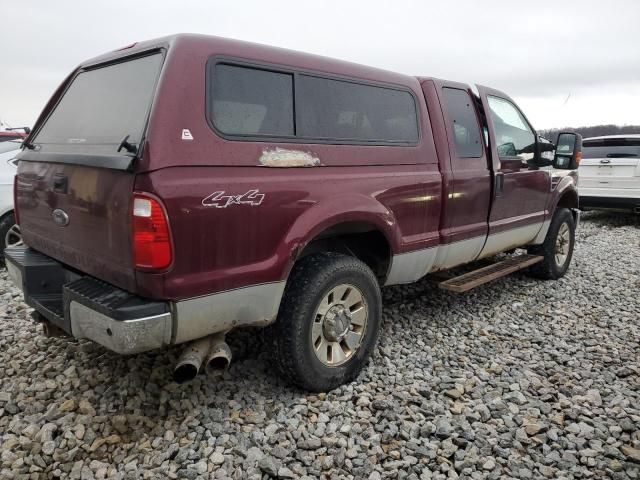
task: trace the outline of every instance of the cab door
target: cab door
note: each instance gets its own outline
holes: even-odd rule
[[[537,151],[537,135],[529,122],[511,98],[502,92],[477,85],[487,122],[493,181],[493,188],[490,213],[488,219],[489,229],[487,241],[479,257],[484,257],[527,244],[535,239],[548,215],[547,204],[551,189],[551,178],[548,171],[536,169],[532,161]]]
[[[479,255],[485,243],[488,232],[487,217],[491,201],[491,177],[479,114],[476,104],[475,96],[468,85],[440,80],[433,80],[433,83],[425,82],[422,87],[428,99],[434,93],[439,102],[438,114],[442,113],[443,135],[437,135],[441,160],[440,168],[445,181],[442,199],[442,212],[440,228],[440,247],[432,270],[446,269],[472,261]],[[431,93],[429,87],[434,88]]]

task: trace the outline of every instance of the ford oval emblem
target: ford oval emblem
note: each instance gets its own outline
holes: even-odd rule
[[[58,225],[62,227],[64,227],[68,225],[70,221],[68,214],[63,210],[61,209],[57,209],[53,210],[52,215],[54,222]]]

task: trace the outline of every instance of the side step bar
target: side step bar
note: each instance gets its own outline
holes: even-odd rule
[[[499,262],[444,281],[438,284],[441,289],[447,290],[458,293],[464,292],[527,267],[543,260],[542,256],[524,254],[511,257]]]

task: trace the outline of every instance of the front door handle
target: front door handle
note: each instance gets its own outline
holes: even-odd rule
[[[501,172],[496,172],[495,175],[494,196],[497,197],[501,196],[504,190],[504,174]]]

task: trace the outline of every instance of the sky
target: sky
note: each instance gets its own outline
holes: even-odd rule
[[[430,76],[485,85],[502,90],[516,100],[536,129],[611,123],[640,125],[640,0],[603,0],[518,2],[513,0],[395,1],[361,0],[268,1],[254,0],[183,0],[179,2],[120,0],[101,2],[81,0],[0,0],[0,45],[4,46],[0,62],[0,120],[12,126],[31,126],[57,86],[81,61],[138,41],[183,32],[211,34],[309,52],[408,74]]]

